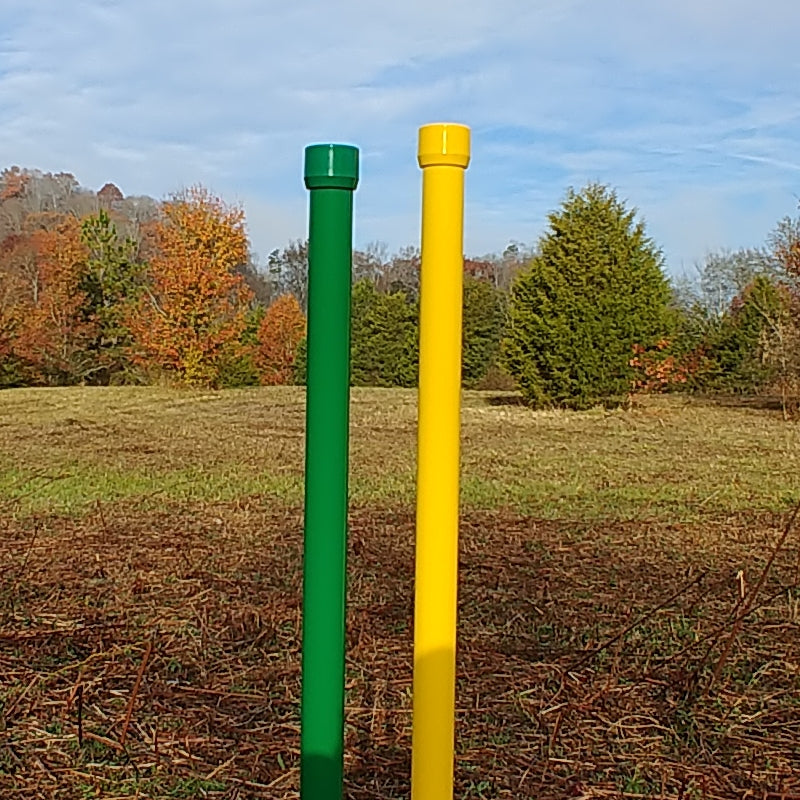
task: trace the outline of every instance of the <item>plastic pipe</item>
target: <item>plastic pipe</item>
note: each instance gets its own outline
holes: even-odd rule
[[[422,126],[419,132],[418,162],[423,171],[417,494],[412,759],[412,800],[445,800],[453,795],[456,625],[458,546],[460,403],[462,322],[464,174],[470,159],[470,130],[466,126],[447,123]]]
[[[304,177],[309,194],[309,265],[303,597],[301,730],[301,797],[305,800],[341,800],[343,791],[346,563],[347,539],[350,316],[352,252],[353,196],[358,180],[358,149],[349,145],[323,144],[306,147]]]

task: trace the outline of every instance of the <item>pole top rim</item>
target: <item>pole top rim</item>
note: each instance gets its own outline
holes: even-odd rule
[[[359,149],[353,145],[325,143],[308,145],[305,149],[304,168],[304,181],[307,189],[328,188],[334,188],[354,190],[358,184],[359,172]]]
[[[421,168],[440,165],[461,167],[466,169],[470,160],[471,133],[469,127],[459,123],[446,122],[423,125],[419,130],[418,149],[418,161]]]

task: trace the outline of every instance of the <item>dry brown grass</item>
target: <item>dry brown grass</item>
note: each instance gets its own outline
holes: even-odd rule
[[[456,798],[800,798],[800,588],[800,534],[788,524],[797,484],[800,427],[782,423],[779,411],[660,398],[628,412],[531,413],[506,396],[467,392],[464,410],[464,512],[462,521]],[[133,389],[0,392],[0,798],[142,797],[292,798],[297,796],[303,396],[299,389],[275,389],[206,394]],[[407,798],[409,777],[415,392],[365,389],[353,394],[347,726],[347,798]]]
[[[797,533],[789,533],[756,596],[751,594],[786,522],[785,516],[715,517],[694,524],[554,522],[516,515],[473,512],[464,516],[462,532],[456,798],[674,797],[678,798],[800,797],[800,704]],[[232,505],[194,504],[146,514],[125,505],[100,506],[81,519],[43,514],[1,524],[2,590],[0,601],[0,737],[0,796],[27,798],[134,797],[292,798],[297,796],[301,523],[298,512],[277,511],[255,500]],[[406,510],[357,511],[351,519],[347,723],[347,798],[407,798],[409,776],[413,525]],[[712,681],[737,615],[745,615],[716,681]]]

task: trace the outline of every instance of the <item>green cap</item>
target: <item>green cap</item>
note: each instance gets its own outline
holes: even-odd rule
[[[338,144],[317,144],[308,146],[305,150],[304,181],[307,189],[328,188],[355,190],[358,182],[359,168],[359,150],[355,146]]]

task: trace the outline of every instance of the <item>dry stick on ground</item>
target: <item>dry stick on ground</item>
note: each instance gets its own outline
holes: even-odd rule
[[[768,606],[775,599],[789,591],[798,588],[798,583],[794,582],[781,588],[765,598],[762,602],[750,607],[740,614],[736,613],[740,606],[740,601],[735,605],[734,610],[725,622],[662,661],[662,662],[643,676],[645,680],[652,678],[668,665],[677,661],[691,651],[708,641],[712,642],[698,666],[693,672],[693,678],[696,679],[697,675],[713,649],[721,633],[729,628],[730,624],[741,621],[754,612]]]
[[[153,648],[153,638],[151,637],[148,641],[137,675],[136,679],[128,704],[122,730],[120,736],[120,745],[124,746],[132,715],[134,703],[140,687],[144,672]]]
[[[243,755],[212,778],[228,785],[228,793],[268,800],[296,797],[297,768],[295,704],[298,681],[296,617],[299,612],[299,574],[294,567],[301,538],[293,517],[291,547],[260,548],[258,558],[251,556],[261,540],[253,540],[252,531],[274,528],[276,537],[287,535],[284,515],[264,521],[249,512],[236,541],[206,543],[204,525],[187,526],[185,550],[191,557],[191,567],[180,581],[164,580],[162,591],[148,600],[147,617],[140,620],[141,605],[127,606],[127,587],[136,581],[137,571],[108,570],[124,583],[103,613],[104,625],[92,625],[83,607],[84,597],[105,597],[106,583],[84,584],[83,564],[94,565],[90,558],[80,562],[58,557],[72,540],[61,538],[60,550],[51,554],[36,546],[30,561],[42,586],[68,588],[72,605],[65,607],[63,594],[52,593],[30,609],[37,630],[52,636],[47,612],[58,602],[59,628],[69,635],[47,642],[58,661],[38,660],[39,639],[20,639],[19,655],[11,664],[26,682],[25,660],[35,654],[43,689],[35,689],[39,701],[15,727],[20,741],[12,740],[24,762],[13,776],[0,773],[0,794],[15,781],[18,795],[53,799],[60,794],[80,796],[80,784],[101,786],[110,794],[119,793],[137,766],[143,770],[160,757],[161,765],[149,785],[152,796],[166,796],[205,778],[239,750]],[[635,647],[625,673],[630,677],[604,700],[593,702],[594,692],[606,690],[607,670],[581,669],[582,681],[569,680],[563,694],[555,698],[563,668],[585,654],[576,650],[536,663],[525,653],[511,660],[499,676],[496,663],[506,656],[501,639],[489,644],[482,634],[489,621],[482,612],[502,621],[527,608],[528,577],[519,570],[465,629],[465,643],[470,649],[466,692],[476,707],[464,720],[465,733],[472,741],[465,762],[493,778],[498,798],[537,796],[554,800],[579,792],[610,798],[620,796],[614,786],[625,778],[636,787],[627,767],[639,764],[643,783],[658,795],[657,776],[663,770],[668,787],[659,793],[677,800],[679,779],[688,774],[684,796],[701,789],[700,775],[707,774],[706,798],[741,797],[747,787],[760,799],[765,788],[775,788],[781,777],[764,759],[774,754],[800,777],[800,764],[792,736],[799,724],[790,704],[773,697],[773,690],[794,686],[779,666],[769,673],[770,681],[753,688],[753,707],[747,711],[747,730],[736,729],[716,752],[710,736],[722,715],[720,707],[703,707],[692,721],[698,746],[687,748],[688,736],[670,734],[662,728],[676,728],[671,691],[665,698],[638,677],[654,653],[649,645]],[[410,607],[405,593],[411,534],[407,548],[389,549],[375,532],[386,528],[369,517],[369,538],[354,568],[356,580],[365,582],[363,618],[376,628],[365,627],[361,649],[351,665],[365,670],[350,698],[359,724],[349,785],[353,799],[403,797],[406,790],[405,771],[394,766],[401,758],[395,755],[407,742],[404,659],[409,643],[405,632],[392,639],[397,621],[405,621]],[[85,753],[85,775],[79,775],[67,736],[40,737],[63,693],[81,665],[85,665],[84,747],[94,744],[88,724],[89,686],[112,686],[138,672],[135,655],[120,659],[121,647],[134,645],[141,661],[149,635],[164,620],[166,632],[157,636],[137,695],[124,757],[90,759],[94,751]],[[182,662],[194,640],[180,635],[188,615],[183,612],[190,595],[212,586],[209,623],[215,633],[246,617],[252,605],[263,606],[262,619],[245,635],[224,636],[224,650],[204,653],[198,671],[185,674],[191,685],[169,683],[169,658]],[[733,601],[719,602],[722,587],[729,585],[731,575],[726,554],[724,577],[713,569],[706,579],[636,630],[699,603],[704,609],[703,624],[724,623],[722,638],[732,625],[727,617]],[[560,565],[562,580],[554,580],[555,603],[564,602],[564,619],[585,611],[582,604],[570,605],[574,568],[593,569],[587,583],[598,595],[610,593],[606,565],[590,551]],[[154,537],[140,537],[137,555],[153,569],[153,576],[173,576],[182,556]],[[500,517],[490,549],[499,565],[525,551],[521,536],[506,533],[507,521]],[[386,707],[387,720],[368,738],[374,702],[368,693],[373,674],[387,678],[387,697],[377,705]],[[774,647],[776,642],[796,649],[797,627],[759,627],[754,631],[759,645]],[[115,564],[127,564],[130,555],[125,547],[114,545],[129,533],[125,521],[113,519],[106,510],[112,538],[104,546]],[[91,703],[93,715],[100,710],[107,725],[116,719],[115,733],[101,732],[116,740],[111,752],[120,755],[119,736],[128,700],[114,712],[113,703]],[[285,620],[292,622],[263,657],[250,651],[247,640],[260,627],[271,637]],[[777,557],[768,581],[753,604],[748,622],[773,591],[792,539]],[[561,701],[573,704],[554,737],[551,729],[560,708],[545,716],[549,726],[535,727],[536,712]],[[616,604],[608,619],[613,625],[609,637],[660,600],[657,596],[626,619],[624,606]],[[58,778],[60,790],[50,785],[37,766],[39,756]],[[175,516],[157,516],[165,537],[174,538]],[[696,576],[668,570],[673,591]],[[191,734],[192,761],[176,752],[185,734]],[[750,546],[751,535],[745,526],[731,556]],[[532,695],[520,714],[512,685]],[[459,776],[458,796],[468,793],[471,776],[465,768]],[[214,551],[226,553],[223,560],[192,570]],[[98,542],[102,542],[103,532],[98,518],[87,525]],[[69,647],[92,653],[92,661],[77,662]],[[138,731],[164,726],[151,745],[149,735],[138,736]],[[510,741],[498,748],[491,737],[507,730]],[[785,791],[797,793],[797,778],[786,778]],[[243,676],[246,691],[225,691]],[[17,542],[27,541],[31,532],[18,525]],[[397,528],[396,515],[387,513],[385,527]],[[248,571],[241,568],[243,553],[254,558]],[[628,720],[631,709],[652,720]],[[762,709],[774,709],[773,715],[749,718]],[[252,581],[255,571],[277,577]],[[774,543],[786,518],[769,535]],[[545,763],[545,749],[552,740],[551,760]],[[469,591],[484,596],[478,580]],[[387,584],[370,583],[387,572]],[[136,520],[135,532],[152,523]],[[746,787],[731,787],[731,775]],[[713,600],[705,617],[706,595]],[[123,629],[104,627],[124,621]],[[83,544],[90,556],[92,538]],[[39,564],[50,570],[40,578]],[[560,527],[547,532],[561,537]],[[9,537],[7,547],[20,547]],[[619,649],[620,641],[605,652]],[[228,579],[239,580],[237,588]]]
[[[78,739],[79,747],[83,746],[84,737],[83,726],[83,684],[81,683],[77,686],[76,699],[77,722],[78,732]]]
[[[745,599],[739,592],[735,603],[726,620],[712,631],[683,649],[665,662],[661,666],[683,655],[690,650],[703,643],[709,642],[705,652],[692,674],[691,682],[696,685],[701,671],[714,651],[722,634],[733,625],[737,625],[749,614],[755,609],[751,606],[744,609]]]
[[[759,579],[753,589],[747,593],[742,611],[734,622],[724,648],[718,660],[706,690],[709,691],[718,680],[733,645],[741,629],[744,619],[750,612],[757,596],[766,581],[772,566],[778,553],[782,548],[792,529],[800,511],[800,502],[798,502],[785,526],[781,535],[773,548],[772,552],[760,575]]]
[[[8,707],[3,710],[3,719],[10,722],[12,713],[23,699],[27,696],[30,691],[40,680],[40,676],[36,674],[26,687],[14,700]]]
[[[794,580],[794,584],[797,585],[800,581],[800,547],[798,547],[797,558],[795,564]]]
[[[606,641],[599,647],[589,652],[576,662],[568,671],[573,671],[577,669],[617,642],[630,632],[653,616],[659,611],[668,606],[684,593],[694,586],[699,583],[709,574],[707,570],[701,573],[689,583],[684,585],[677,591],[660,603],[639,617],[632,623]]]
[[[34,523],[34,529],[26,550],[24,557],[16,576],[8,596],[9,606],[13,609],[14,598],[16,594],[21,580],[25,572],[38,536],[40,529],[40,524],[37,519]]]

